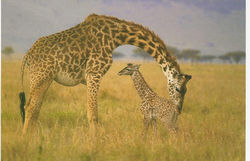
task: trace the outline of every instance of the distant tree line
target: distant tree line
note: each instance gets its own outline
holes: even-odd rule
[[[245,63],[245,58],[246,56],[245,52],[241,51],[238,51],[228,52],[223,55],[219,56],[209,55],[201,55],[201,54],[200,50],[192,49],[188,49],[180,50],[175,47],[171,46],[168,46],[167,48],[170,53],[176,57],[179,61],[190,62],[192,63],[197,62],[209,63],[214,62],[233,63],[238,63],[242,62]],[[153,59],[150,55],[140,48],[135,48],[133,51],[133,57],[143,59],[144,61],[147,60],[153,60]],[[125,55],[122,53],[118,52],[114,52],[113,54],[113,58],[123,58]]]
[[[188,49],[180,50],[177,48],[172,46],[168,46],[167,48],[170,53],[176,57],[180,61],[188,61],[193,63],[196,62],[210,63],[212,62],[219,61],[225,63],[237,63],[237,64],[241,62],[245,63],[245,59],[246,55],[244,51],[236,51],[228,52],[223,55],[219,56],[209,55],[201,55],[201,54],[200,50],[192,49]],[[150,55],[140,48],[135,48],[133,51],[133,57],[145,60],[153,60],[153,59]],[[6,46],[3,50],[2,48],[2,53],[8,56],[12,55],[14,53],[14,49],[10,46]],[[125,57],[125,54],[124,54],[120,52],[114,51],[112,55],[113,58],[116,59],[120,59]]]

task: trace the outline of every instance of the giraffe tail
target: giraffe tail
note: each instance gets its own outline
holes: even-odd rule
[[[20,102],[20,112],[22,119],[23,124],[25,120],[25,109],[24,108],[26,101],[25,97],[25,93],[24,92],[20,92],[19,94]]]
[[[19,94],[20,104],[20,112],[22,119],[23,124],[25,120],[25,111],[24,107],[26,103],[25,95],[24,90],[23,83],[23,79],[24,71],[27,59],[27,58],[25,55],[22,62],[21,71],[21,84],[22,90]]]

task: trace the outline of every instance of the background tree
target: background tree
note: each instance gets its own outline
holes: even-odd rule
[[[10,46],[6,46],[2,51],[2,53],[4,53],[6,55],[10,55],[14,53],[14,49]]]
[[[240,60],[245,59],[245,52],[241,51],[232,51],[234,52],[229,52],[224,55],[226,56],[233,60],[237,63],[241,62],[240,61]]]
[[[178,58],[180,57],[180,53],[179,49],[178,49],[175,47],[171,46],[167,46],[167,49],[170,53]]]
[[[112,54],[112,58],[116,59],[120,59],[126,56],[124,54],[120,52],[114,51]]]
[[[214,56],[215,55],[203,55],[205,56],[200,56],[198,60],[202,62],[211,62],[218,57]]]
[[[153,58],[146,52],[140,48],[135,48],[133,51],[133,55],[132,56],[134,57],[143,58],[144,62],[147,58],[147,60],[153,60]]]
[[[218,57],[220,59],[224,62],[230,62],[231,64],[231,58],[227,55],[222,55]]]
[[[200,50],[192,49],[185,49],[181,51],[180,57],[184,59],[190,59],[192,63],[195,61],[197,61],[200,56]]]

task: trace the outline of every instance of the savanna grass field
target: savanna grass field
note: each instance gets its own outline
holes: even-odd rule
[[[245,65],[201,64],[180,64],[181,69],[184,73],[191,74],[192,78],[188,84],[182,112],[178,119],[179,132],[172,137],[159,121],[156,135],[150,127],[147,138],[142,137],[143,123],[143,117],[139,109],[141,101],[133,85],[132,79],[128,76],[118,76],[117,74],[128,62],[115,61],[102,80],[98,97],[99,123],[96,136],[90,135],[88,126],[86,106],[87,107],[86,86],[80,85],[73,87],[66,87],[53,82],[46,94],[40,113],[36,129],[26,137],[22,137],[22,122],[19,109],[20,75],[21,60],[12,60],[2,59],[1,102],[1,161],[142,161],[245,161]],[[167,81],[158,64],[151,62],[138,62],[142,65],[140,69],[146,81],[152,89],[162,97],[168,98]],[[29,99],[29,76],[26,68],[24,77],[26,98]]]

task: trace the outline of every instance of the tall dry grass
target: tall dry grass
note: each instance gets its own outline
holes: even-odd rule
[[[208,64],[204,65],[198,64],[191,65],[181,64],[182,71],[193,76],[188,85],[188,89],[184,103],[183,111],[178,120],[179,132],[174,136],[169,136],[168,132],[159,121],[158,133],[154,134],[151,129],[146,140],[140,136],[143,128],[142,119],[142,115],[139,109],[140,103],[140,99],[136,92],[130,77],[122,76],[117,76],[118,71],[124,67],[125,63],[114,63],[109,71],[104,77],[102,81],[98,99],[99,121],[100,123],[98,128],[96,137],[89,136],[86,112],[86,86],[80,85],[71,88],[62,86],[53,82],[46,95],[39,117],[38,124],[36,130],[25,138],[21,137],[22,123],[19,111],[19,101],[18,95],[20,88],[20,61],[8,61],[4,60],[2,63],[2,77],[1,110],[2,140],[1,153],[3,161],[88,161],[93,160],[110,161],[146,160],[153,161],[168,160],[173,161],[177,160],[184,161],[210,160],[227,161],[240,161],[245,160],[245,66],[241,65],[214,65]],[[153,63],[144,63],[140,69],[149,85],[160,95],[164,97],[168,97],[166,80],[161,70],[157,64]],[[28,97],[29,82],[27,71],[25,77],[25,88],[26,96]]]

